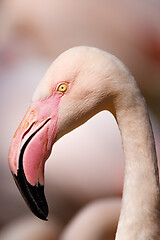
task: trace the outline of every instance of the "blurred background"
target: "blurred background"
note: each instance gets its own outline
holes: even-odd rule
[[[118,219],[123,184],[124,164],[119,131],[114,119],[108,112],[102,112],[77,129],[65,136],[56,143],[51,156],[46,165],[46,193],[50,210],[49,220],[46,224],[33,216],[25,204],[16,187],[8,168],[7,158],[9,146],[15,131],[30,104],[33,93],[37,85],[54,59],[61,53],[71,47],[82,45],[98,47],[119,57],[128,67],[134,76],[148,104],[155,137],[158,157],[160,160],[160,4],[159,0],[116,0],[66,0],[0,0],[0,126],[0,240],[39,239],[67,239],[68,234],[74,227],[79,215],[83,218],[83,213],[89,209],[88,214],[94,210],[95,221],[99,222],[108,207],[112,210],[107,219],[103,219],[102,227],[93,230],[97,231],[97,239],[113,239]],[[90,232],[79,239],[90,240],[93,228],[90,223],[84,231]],[[77,228],[74,234],[80,235],[81,229]],[[88,223],[89,218],[85,219],[85,213],[83,222]],[[108,218],[113,220],[108,223]]]

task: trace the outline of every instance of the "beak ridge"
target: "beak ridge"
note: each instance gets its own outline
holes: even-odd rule
[[[49,120],[49,118],[39,129],[32,134],[24,144],[20,152],[19,159],[19,167],[16,175],[12,173],[13,176],[17,186],[20,191],[21,194],[29,207],[34,214],[41,219],[47,221],[48,211],[48,207],[46,199],[44,193],[44,185],[41,185],[38,181],[38,184],[34,185],[34,186],[29,183],[26,178],[25,175],[23,167],[23,155],[26,148],[28,144],[34,136]]]

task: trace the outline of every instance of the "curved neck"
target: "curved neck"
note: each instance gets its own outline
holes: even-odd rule
[[[159,209],[160,205],[159,196],[159,182],[157,160],[153,135],[147,109],[145,102],[136,85],[135,86],[135,90],[131,92],[125,90],[115,102],[115,109],[116,113],[115,116],[121,133],[125,162],[125,175],[123,193],[122,205],[116,238],[116,240],[132,240],[139,239],[141,240],[158,239],[159,233],[160,216]]]

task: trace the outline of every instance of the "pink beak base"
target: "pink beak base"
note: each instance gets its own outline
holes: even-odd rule
[[[36,216],[43,220],[47,220],[48,212],[48,206],[45,198],[44,191],[44,165],[46,161],[50,155],[53,144],[56,136],[57,130],[58,112],[58,108],[60,101],[61,95],[54,95],[54,93],[51,97],[43,101],[33,102],[21,123],[14,136],[10,147],[8,160],[10,169],[13,175],[15,181],[24,199],[31,210]]]

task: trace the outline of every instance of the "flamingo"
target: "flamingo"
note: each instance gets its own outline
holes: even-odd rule
[[[60,240],[67,240],[74,239],[79,240],[83,239],[87,240],[100,239],[107,240],[113,240],[116,230],[119,214],[121,202],[120,198],[116,197],[118,198],[104,199],[100,199],[92,202],[83,207],[73,218],[65,228],[64,228],[60,237]]]
[[[122,62],[114,56],[97,48],[80,46],[82,47],[75,47],[66,51],[55,60],[38,86],[33,96],[31,105],[16,132],[14,136],[10,147],[8,160],[10,169],[18,187],[26,202],[34,214],[43,220],[47,220],[48,212],[48,207],[44,193],[44,165],[50,154],[53,144],[64,135],[71,131],[85,122],[100,111],[107,110],[111,112],[116,120],[121,134],[123,146],[125,162],[125,173],[122,202],[119,221],[116,236],[116,240],[134,239],[146,240],[159,238],[160,210],[160,204],[159,181],[157,160],[154,139],[145,101],[132,75]]]

